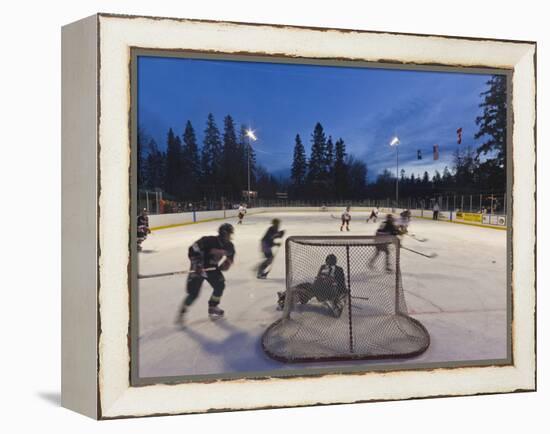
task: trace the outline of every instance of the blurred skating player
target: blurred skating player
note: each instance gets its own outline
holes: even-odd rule
[[[147,235],[151,233],[149,226],[148,210],[145,207],[140,214],[137,219],[137,250],[140,251],[142,250],[141,244],[147,237]]]
[[[366,221],[367,223],[372,219],[375,224],[376,222],[378,217],[379,211],[376,207],[374,207],[371,212],[371,213],[369,217]]]
[[[238,224],[242,224],[242,222],[247,211],[246,207],[244,204],[240,204],[238,211]]]
[[[351,207],[347,207],[341,216],[342,225],[341,223],[340,231],[343,231],[343,228],[346,227],[346,230],[349,231],[349,223],[351,219],[350,208]]]
[[[177,318],[176,323],[183,324],[185,314],[189,308],[198,297],[203,281],[205,280],[213,287],[213,292],[208,302],[208,314],[213,318],[217,318],[224,315],[224,311],[218,307],[225,287],[225,281],[222,271],[227,271],[231,266],[234,260],[235,252],[234,246],[231,241],[234,230],[233,226],[228,223],[224,223],[219,227],[217,236],[204,236],[197,241],[189,248],[188,255],[191,262],[191,271],[187,280],[187,296],[184,300]],[[221,259],[225,257],[224,261],[220,264]]]
[[[345,276],[343,268],[337,265],[337,257],[333,254],[328,254],[325,260],[325,263],[321,266],[313,283],[307,282],[298,284],[294,290],[296,301],[302,304],[306,304],[314,297],[320,302],[327,306],[335,317],[340,317],[343,310],[346,298],[347,289],[345,281]],[[287,291],[278,293],[278,308],[283,310],[286,297]]]
[[[381,225],[377,231],[375,236],[401,235],[402,233],[398,226],[396,225],[395,220],[392,214],[387,214],[385,221]],[[381,251],[384,252],[385,256],[386,272],[392,272],[390,264],[390,255],[387,244],[376,244],[376,253],[369,262],[369,267],[372,268]]]
[[[410,222],[411,217],[411,213],[409,209],[406,209],[400,213],[399,229],[402,234],[406,234],[408,231],[408,226]]]
[[[274,259],[274,255],[272,250],[274,246],[280,246],[280,243],[276,243],[275,240],[283,237],[285,232],[283,230],[279,230],[280,224],[280,220],[276,218],[271,221],[272,225],[270,226],[261,240],[261,246],[262,252],[265,256],[265,260],[260,264],[257,274],[257,278],[261,279],[265,279],[267,276],[269,271],[267,271]]]

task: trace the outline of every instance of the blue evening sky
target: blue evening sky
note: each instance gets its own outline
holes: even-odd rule
[[[395,173],[395,150],[388,145],[394,134],[400,138],[399,152],[400,168],[416,175],[452,167],[452,153],[456,148],[456,128],[463,127],[462,147],[470,145],[474,148],[482,143],[473,139],[476,131],[475,118],[479,113],[480,93],[486,89],[489,75],[320,66],[154,57],[138,57],[138,123],[164,149],[166,145],[166,133],[171,126],[177,134],[182,134],[186,121],[190,119],[201,145],[208,114],[213,113],[219,129],[223,134],[223,118],[230,113],[237,125],[245,124],[254,130],[258,138],[255,147],[258,161],[273,174],[287,174],[292,160],[295,134],[300,134],[309,159],[312,132],[316,122],[321,122],[327,135],[335,141],[341,137],[346,143],[347,152],[366,162],[370,180],[387,167]],[[433,161],[433,144],[439,144],[440,160]],[[415,159],[419,148],[422,152],[423,160]]]

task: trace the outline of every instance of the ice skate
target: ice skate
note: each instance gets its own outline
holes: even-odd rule
[[[343,312],[346,301],[346,297],[345,295],[341,295],[336,299],[332,302],[331,309],[333,313],[336,318],[339,318]]]
[[[175,319],[175,324],[181,327],[184,327],[185,323],[185,315],[186,311],[184,310],[183,310],[179,312],[178,313]]]
[[[333,300],[331,301],[327,300],[323,302],[323,305],[327,307],[331,314],[336,318],[340,317],[343,307],[339,305],[337,300]]]
[[[285,295],[285,292],[278,291],[280,292],[277,292],[278,299],[277,302],[277,310],[282,310],[284,309],[286,293]]]
[[[211,319],[216,319],[220,318],[224,316],[224,310],[223,310],[217,306],[209,306],[208,311],[208,313]]]

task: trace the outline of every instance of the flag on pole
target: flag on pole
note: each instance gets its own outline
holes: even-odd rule
[[[422,159],[422,155],[421,150],[417,150],[417,160],[421,160]]]
[[[461,144],[462,138],[462,128],[460,128],[462,127],[458,128],[456,132],[457,134],[457,143],[460,144]]]
[[[437,144],[436,143],[433,147],[433,158],[434,160],[438,160],[439,158],[439,145]]]

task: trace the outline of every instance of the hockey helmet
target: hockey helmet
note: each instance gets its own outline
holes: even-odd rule
[[[336,265],[337,261],[337,259],[335,255],[333,254],[329,254],[326,258],[325,262],[326,262],[327,265],[332,266]]]
[[[226,236],[230,237],[234,232],[234,228],[231,224],[227,223],[225,223],[219,226],[218,232],[220,236]]]
[[[276,218],[273,218],[271,222],[273,226],[279,227],[277,226],[279,226],[281,222],[280,219]]]

